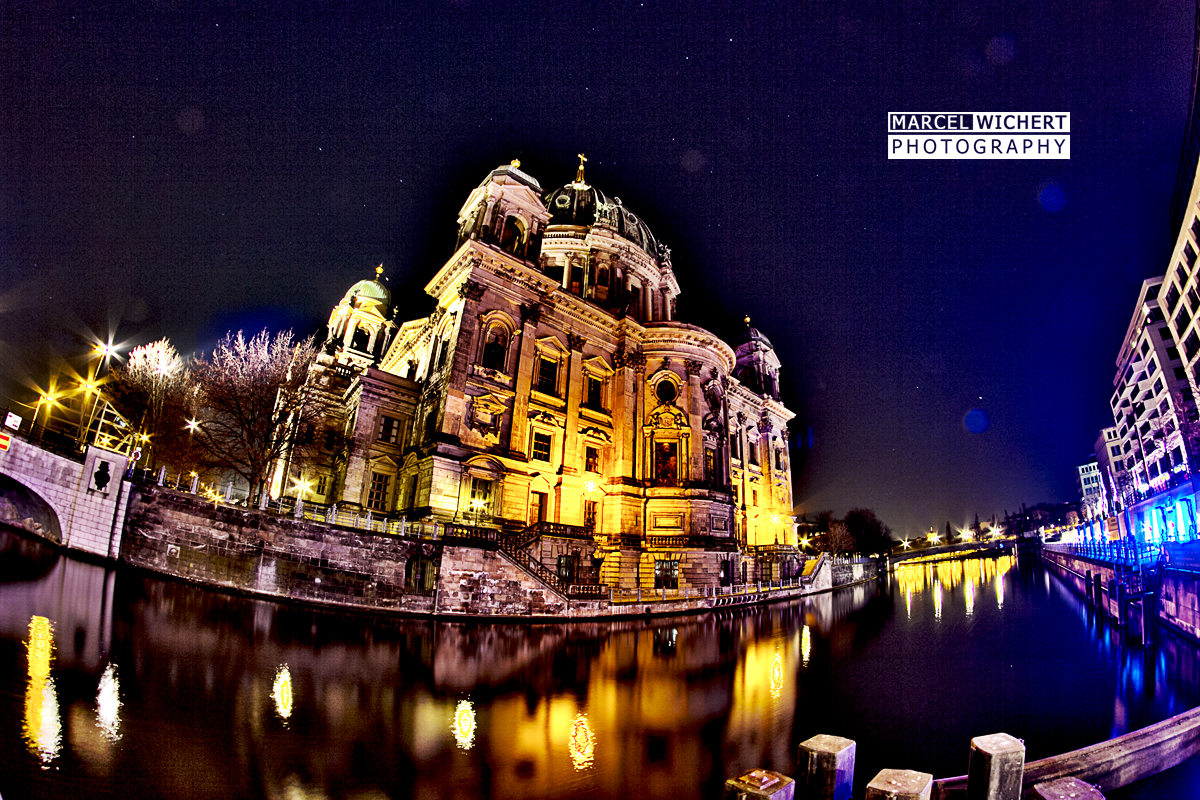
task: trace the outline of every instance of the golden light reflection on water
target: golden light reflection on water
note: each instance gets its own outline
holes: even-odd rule
[[[911,596],[932,588],[936,596],[937,589],[952,590],[961,585],[968,587],[969,603],[973,610],[976,587],[982,587],[986,582],[995,581],[997,586],[1001,585],[1003,575],[1015,566],[1016,560],[1013,555],[998,557],[954,560],[935,563],[903,563],[896,566],[895,575],[899,590],[906,594],[906,603],[911,604]],[[1003,589],[998,589],[998,598],[1002,606]]]
[[[458,747],[464,750],[469,750],[473,746],[476,727],[475,713],[472,702],[468,700],[459,700],[453,715],[451,729]]]
[[[293,710],[293,691],[290,671],[287,665],[283,664],[278,669],[274,679],[273,690],[271,696],[275,705],[276,712],[285,723],[289,720]]]
[[[100,680],[97,695],[96,725],[107,740],[114,742],[121,738],[120,730],[120,713],[121,702],[119,696],[119,684],[115,664],[108,663]]]
[[[965,583],[966,616],[973,616],[974,612],[975,592],[975,584],[969,581]]]
[[[810,658],[812,644],[810,626],[806,624],[802,626],[801,637],[801,652],[802,662],[804,666],[808,666]]]
[[[782,693],[784,677],[784,669],[782,655],[777,651],[771,665],[770,683],[771,685],[770,694],[772,699],[778,701]]]
[[[35,615],[31,617],[27,644],[28,676],[25,704],[24,737],[31,752],[40,759],[45,767],[59,754],[61,747],[61,722],[59,718],[57,697],[50,671],[53,658],[53,637],[52,624],[47,618]]]
[[[570,732],[568,738],[568,749],[575,770],[580,771],[590,767],[594,760],[595,737],[588,723],[586,715],[578,714],[572,721]]]

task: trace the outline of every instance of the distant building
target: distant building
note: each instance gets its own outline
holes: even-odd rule
[[[1118,493],[1125,507],[1161,491],[1188,477],[1191,471],[1180,425],[1194,412],[1193,394],[1172,327],[1168,325],[1159,298],[1164,280],[1161,276],[1143,281],[1136,305],[1117,359],[1117,369],[1110,403],[1120,451],[1111,457]]]
[[[729,345],[705,329],[676,319],[677,283],[669,250],[627,206],[586,182],[582,162],[574,180],[548,193],[515,162],[492,171],[470,194],[459,212],[458,248],[424,288],[438,305],[428,317],[402,322],[396,317],[410,308],[395,302],[381,275],[354,284],[330,315],[328,339],[309,380],[313,391],[325,393],[336,409],[323,424],[301,434],[297,446],[330,453],[330,458],[284,459],[275,472],[272,490],[277,497],[306,486],[306,499],[377,515],[484,525],[521,537],[547,566],[568,578],[593,564],[603,582],[619,587],[674,588],[792,577],[799,565],[786,425],[794,416],[779,399],[780,362],[768,337],[750,325]]]
[[[1117,511],[1118,495],[1114,469],[1115,462],[1123,457],[1121,440],[1116,427],[1111,426],[1101,430],[1094,445],[1094,450],[1100,482],[1104,512],[1105,517]]]
[[[1089,461],[1077,468],[1076,485],[1081,497],[1080,514],[1085,520],[1101,518],[1103,509],[1103,494],[1099,466],[1094,456]]]

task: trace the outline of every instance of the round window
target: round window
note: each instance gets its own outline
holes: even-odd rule
[[[658,383],[655,391],[656,395],[660,402],[665,404],[674,401],[677,396],[677,391],[674,383],[669,380],[664,379]]]

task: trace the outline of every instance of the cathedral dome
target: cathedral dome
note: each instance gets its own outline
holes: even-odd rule
[[[608,199],[602,192],[579,179],[551,192],[543,200],[551,216],[549,226],[579,226],[591,228],[596,225],[607,227],[656,258],[659,256],[659,243],[644,221],[626,207],[619,198]]]
[[[357,301],[361,303],[369,302],[381,307],[381,312],[386,312],[390,306],[390,291],[382,281],[382,265],[376,269],[376,279],[361,280],[353,285],[343,298],[343,303],[353,304]]]

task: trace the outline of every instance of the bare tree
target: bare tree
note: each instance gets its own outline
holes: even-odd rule
[[[845,522],[841,521],[834,521],[830,524],[828,537],[829,551],[836,554],[853,552],[856,548],[856,543],[854,538],[847,527]]]
[[[290,330],[273,335],[264,330],[247,340],[242,331],[225,334],[209,357],[198,360],[194,369],[199,389],[195,421],[192,427],[197,441],[215,461],[246,480],[253,499],[262,491],[271,465],[289,450],[298,431],[317,421],[323,414],[324,406],[320,394],[304,391],[309,369],[318,351],[312,336],[297,342]]]
[[[133,349],[126,364],[112,371],[103,396],[135,428],[129,432],[137,441],[128,443],[131,450],[135,447],[143,449],[146,464],[152,467],[165,463],[180,469],[190,469],[194,460],[185,432],[191,399],[194,395],[194,382],[188,366],[168,340],[165,338]]]

